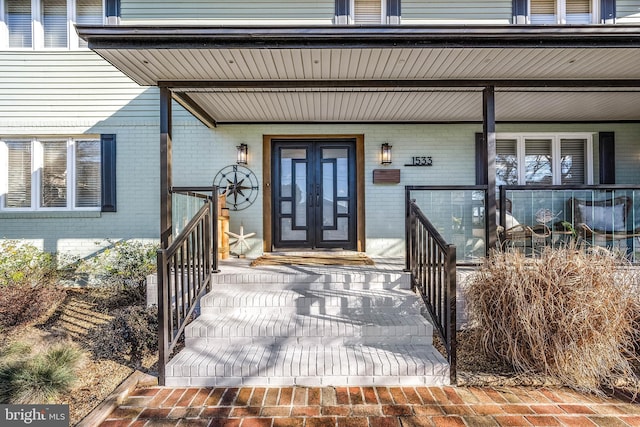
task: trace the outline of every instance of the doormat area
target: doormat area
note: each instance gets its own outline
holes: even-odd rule
[[[252,261],[250,265],[253,267],[257,266],[282,265],[326,265],[349,266],[368,266],[375,265],[374,261],[362,253],[346,254],[319,253],[317,254],[306,254],[302,255],[298,254],[265,254]]]

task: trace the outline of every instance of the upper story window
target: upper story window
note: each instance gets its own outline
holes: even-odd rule
[[[353,0],[353,22],[356,24],[379,24],[383,23],[383,1],[379,0]]]
[[[0,142],[0,163],[4,172],[0,176],[0,210],[24,211],[45,210],[99,210],[101,206],[101,143],[99,139],[83,138],[45,138],[41,139],[7,139]]]
[[[496,142],[496,185],[517,185],[538,184],[571,185],[593,184],[593,134],[584,134],[498,134]]]
[[[530,24],[590,24],[598,22],[598,13],[597,15],[599,0],[529,0],[529,20]]]
[[[102,0],[4,0],[2,9],[0,13],[0,34],[5,33],[8,37],[0,37],[0,48],[39,49],[53,49],[82,48],[87,46],[85,42],[78,38],[73,26],[77,24],[96,24],[100,25],[104,23],[104,6]]]

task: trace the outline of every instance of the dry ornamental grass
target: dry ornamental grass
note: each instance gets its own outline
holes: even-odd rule
[[[624,387],[639,391],[639,382],[632,369],[632,362],[637,362],[638,324],[640,313],[637,278],[628,265],[609,253],[591,253],[570,248],[548,249],[532,258],[515,251],[494,252],[487,259],[467,290],[467,301],[470,314],[484,351],[490,356],[512,365],[516,372],[546,376],[578,390],[599,393],[603,388]]]

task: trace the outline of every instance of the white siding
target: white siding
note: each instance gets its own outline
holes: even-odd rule
[[[409,0],[403,0],[401,8],[401,22],[405,24],[449,24],[464,23],[487,24],[509,24],[512,20],[512,0],[502,0],[493,2],[481,1],[471,1],[455,0],[447,2],[442,1],[436,2],[431,1]]]
[[[334,0],[324,0],[279,1],[271,0],[239,0],[235,1],[221,0],[193,0],[182,2],[162,0],[140,0],[128,1],[124,0],[121,7],[121,17],[123,24],[140,23],[162,23],[181,24],[188,23],[213,24],[258,25],[283,23],[296,24],[328,24],[332,23],[335,11]]]
[[[640,24],[640,1],[636,0],[618,0],[616,3],[616,10],[617,16],[616,23],[631,24]]]

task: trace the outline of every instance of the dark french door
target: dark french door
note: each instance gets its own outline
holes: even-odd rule
[[[353,251],[356,247],[356,177],[355,140],[333,140],[274,140],[272,146],[273,240],[274,249],[291,249],[340,248]]]

